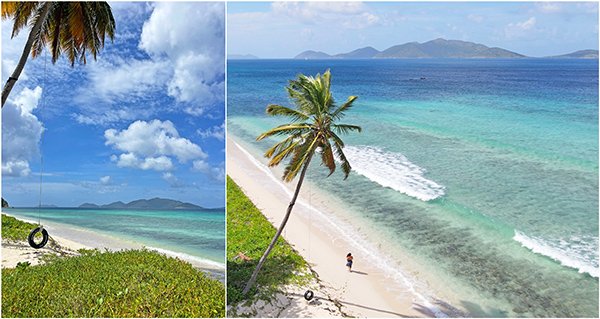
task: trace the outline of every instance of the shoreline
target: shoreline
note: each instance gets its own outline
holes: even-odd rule
[[[43,221],[44,227],[48,230],[50,237],[54,239],[59,245],[75,252],[79,249],[96,249],[113,251],[139,249],[145,248],[160,253],[169,257],[177,258],[186,261],[196,268],[223,282],[225,278],[225,264],[221,265],[215,262],[198,257],[166,249],[154,247],[103,233],[76,226],[53,222]],[[37,221],[22,217],[2,210],[2,213],[22,221],[37,224]],[[3,268],[4,264],[5,247],[3,243],[2,251]]]
[[[426,290],[402,269],[384,259],[374,244],[352,235],[357,233],[350,223],[326,212],[331,210],[338,211],[342,208],[319,195],[311,192],[313,188],[306,185],[301,191],[297,204],[282,235],[300,254],[327,285],[333,287],[340,295],[336,298],[348,309],[364,317],[401,316],[420,317],[439,317],[464,315],[451,306],[431,296],[423,295],[419,290]],[[236,137],[230,134],[227,140],[228,158],[228,174],[242,189],[274,226],[278,227],[295,185],[287,185],[277,179],[277,169],[271,170],[255,158],[237,143]],[[344,266],[346,250],[350,251],[356,256],[353,273],[349,273]],[[316,201],[321,207],[317,209],[309,204]],[[453,311],[447,315],[448,310]]]

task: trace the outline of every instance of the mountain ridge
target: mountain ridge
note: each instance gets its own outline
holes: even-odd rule
[[[140,199],[125,203],[121,201],[112,202],[108,204],[100,205],[93,203],[84,203],[78,206],[78,208],[91,208],[114,209],[131,209],[164,210],[178,210],[207,209],[207,208],[190,203],[169,199],[160,198],[156,197],[151,199]]]
[[[565,54],[560,55],[550,56],[547,58],[565,58],[586,59],[598,59],[599,57],[599,51],[597,50],[591,49],[588,49],[584,50],[580,50],[573,52]]]
[[[416,42],[409,42],[392,46],[382,51],[380,51],[370,46],[361,48],[345,53],[339,53],[334,55],[330,55],[322,51],[306,50],[295,56],[294,59],[361,59],[384,58],[392,59],[413,58],[528,58],[525,55],[499,47],[489,47],[480,43],[458,40],[447,40],[442,37],[422,43]],[[598,50],[582,50],[558,56],[553,56],[553,58],[597,58]]]

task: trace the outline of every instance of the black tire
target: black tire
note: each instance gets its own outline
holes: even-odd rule
[[[47,244],[49,237],[47,231],[40,226],[37,227],[31,231],[28,237],[28,241],[30,246],[36,249],[39,249],[43,247]],[[35,235],[40,231],[40,229],[43,236],[43,238],[41,242],[40,243],[36,243],[34,239],[35,239]]]
[[[314,295],[313,291],[309,290],[307,290],[304,295],[304,298],[308,301],[312,300],[314,296]]]

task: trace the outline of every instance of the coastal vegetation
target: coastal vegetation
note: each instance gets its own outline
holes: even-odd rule
[[[1,7],[2,19],[10,19],[14,21],[11,38],[16,36],[24,28],[31,26],[28,38],[18,63],[5,85],[2,92],[2,107],[24,68],[29,55],[35,58],[41,54],[47,45],[52,57],[52,62],[56,63],[61,54],[66,54],[72,67],[76,60],[83,64],[87,63],[87,54],[91,54],[95,60],[98,53],[103,47],[107,36],[112,40],[115,32],[115,23],[110,6],[107,2],[62,2],[50,1],[48,2],[2,2]]]
[[[276,230],[254,205],[233,180],[227,176],[227,205],[228,209],[227,220],[227,301],[229,305],[245,300],[248,296],[243,296],[242,291],[264,249],[275,234]],[[260,291],[253,287],[252,291],[257,298],[268,299],[284,285],[304,282],[310,279],[311,274],[307,272],[308,266],[304,260],[283,238],[279,238],[276,246],[271,253],[271,257],[267,260],[257,281]],[[246,256],[249,260],[244,260]],[[241,257],[240,253],[245,256]]]
[[[316,152],[321,156],[321,164],[329,170],[329,175],[334,174],[338,161],[346,179],[351,171],[351,166],[343,151],[344,143],[340,136],[354,131],[361,132],[361,127],[354,125],[338,123],[352,106],[358,96],[350,96],[341,106],[337,106],[331,92],[331,74],[328,69],[323,75],[319,74],[314,77],[301,74],[295,79],[291,81],[286,88],[289,98],[294,102],[294,108],[273,104],[267,106],[266,113],[271,116],[282,116],[290,118],[291,122],[276,127],[256,137],[259,141],[269,137],[284,136],[283,140],[274,145],[265,152],[265,157],[270,158],[269,167],[276,166],[289,157],[282,179],[286,182],[290,182],[300,173],[296,188],[281,224],[258,263],[242,293],[247,294],[256,281],[258,274],[285,227],[297,198],[310,163]]]
[[[225,317],[225,288],[223,283],[209,277],[201,271],[192,267],[189,263],[144,249],[112,252],[95,250],[79,250],[79,256],[65,258],[50,254],[44,256],[45,263],[41,265],[31,266],[27,262],[18,264],[16,268],[2,268],[2,317]],[[23,240],[35,225],[23,222],[9,216],[2,215],[2,239]]]
[[[20,241],[25,241],[27,238],[31,230],[38,226],[37,225],[19,220],[11,216],[3,214],[1,216],[1,222],[2,226],[1,233],[2,239],[6,239]]]

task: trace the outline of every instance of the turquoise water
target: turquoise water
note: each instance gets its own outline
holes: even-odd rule
[[[258,143],[253,138],[281,122],[263,115],[267,103],[289,104],[283,88],[298,73],[315,74],[331,67],[335,97],[342,101],[349,95],[359,95],[359,100],[343,121],[362,126],[364,133],[346,136],[347,154],[355,172],[345,181],[337,174],[325,179],[326,173],[318,164],[311,167],[308,178],[322,190],[346,203],[348,210],[343,212],[363,223],[361,227],[372,230],[370,238],[381,245],[385,253],[393,257],[395,249],[406,252],[435,278],[430,286],[456,287],[454,305],[476,316],[563,317],[598,317],[598,61],[529,59],[509,60],[421,60],[294,61],[289,60],[228,61],[228,131],[259,150],[265,150],[274,140]]]
[[[151,247],[186,255],[210,262],[224,269],[225,251],[225,212],[221,210],[205,210],[201,211],[185,210],[121,210],[66,208],[43,208],[39,210],[35,208],[3,208],[3,210],[12,215],[34,221],[40,218],[42,223],[51,222],[97,232]]]

